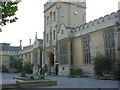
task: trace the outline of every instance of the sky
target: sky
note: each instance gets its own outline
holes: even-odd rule
[[[34,42],[35,36],[36,31],[37,33],[38,39],[43,39],[44,23],[44,12],[43,14],[44,8],[44,4],[49,0],[21,0],[21,1],[18,6],[18,12],[16,13],[18,18],[17,22],[10,24],[8,24],[1,29],[4,31],[0,32],[0,43],[11,43],[12,46],[19,46],[20,44],[20,40],[22,40],[22,45],[25,46],[29,45],[29,39],[32,39],[32,43]],[[86,12],[86,20],[87,22],[92,21],[95,19],[97,19],[102,16],[104,16],[113,12],[116,12],[118,9],[118,3],[120,0],[86,0],[86,7],[87,5]]]

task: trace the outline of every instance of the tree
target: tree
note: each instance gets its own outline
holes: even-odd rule
[[[18,10],[18,6],[17,6],[19,2],[0,2],[1,4],[0,3],[1,8],[0,8],[2,11],[2,20],[0,22],[0,26],[3,26],[7,24],[7,23],[11,23],[16,22],[17,18],[18,19],[15,15],[16,15],[16,11]]]
[[[14,57],[16,56],[10,56],[10,65],[9,63],[10,67],[10,68],[14,68],[18,70],[18,72],[21,72],[22,70],[22,65],[23,67],[22,63],[22,59],[18,59],[18,56]]]
[[[116,59],[109,56],[101,55],[103,54],[99,54],[95,57],[93,57],[94,67],[94,74],[100,76],[102,76],[110,74],[114,64],[116,60]]]
[[[113,66],[112,74],[114,78],[115,79],[120,80],[120,60],[117,60],[115,63],[114,68]]]
[[[25,62],[23,67],[23,71],[26,73],[32,73],[33,71],[33,64],[32,66],[31,62]]]

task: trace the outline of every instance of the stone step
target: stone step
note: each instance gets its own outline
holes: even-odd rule
[[[5,88],[11,88],[9,89],[14,88],[18,88],[20,87],[16,84],[2,84],[2,88],[4,89]]]

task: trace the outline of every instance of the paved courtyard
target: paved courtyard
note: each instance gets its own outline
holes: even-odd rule
[[[63,76],[45,76],[53,80],[57,80],[58,82],[57,86],[53,86],[43,87],[41,88],[118,88],[118,83],[119,85],[118,81],[110,80],[100,80],[88,78],[70,78]],[[5,84],[15,84],[16,83],[16,79],[13,79],[14,76],[17,76],[21,74],[2,74],[2,83]]]

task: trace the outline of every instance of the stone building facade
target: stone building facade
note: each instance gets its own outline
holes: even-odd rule
[[[38,39],[37,37],[37,33],[36,32],[36,36],[33,44],[31,46],[31,38],[30,41],[30,45],[23,47],[23,48],[20,52],[20,58],[23,62],[23,66],[25,63],[31,63],[33,66],[33,71],[34,75],[36,73],[38,73],[38,69],[41,68],[42,68],[42,55],[43,51],[42,53],[43,49],[43,40],[42,39]]]
[[[69,75],[70,73],[70,68],[73,67],[79,67],[83,69],[84,73],[93,73],[93,67],[91,61],[91,57],[93,57],[97,55],[97,53],[100,53],[105,55],[116,56],[116,58],[120,60],[120,11],[114,12],[110,14],[105,16],[86,23],[86,1],[80,0],[76,0],[79,2],[69,2],[66,0],[55,0],[58,2],[48,2],[44,4],[44,36],[43,40],[37,38],[37,33],[33,44],[31,44],[31,38],[30,41],[30,45],[27,46],[22,49],[15,52],[10,53],[9,51],[1,51],[0,53],[0,57],[4,62],[8,62],[5,66],[9,66],[9,62],[8,63],[9,56],[10,55],[19,55],[19,60],[23,60],[23,66],[26,62],[30,62],[33,66],[33,73],[37,73],[38,72],[38,68],[42,68],[43,65],[46,64],[51,74],[60,75]],[[1,47],[0,45],[0,50],[2,50]],[[21,48],[21,43],[19,48]],[[3,57],[3,53],[4,55],[6,57]]]
[[[93,73],[93,68],[91,62],[91,57],[96,56],[97,53],[105,54],[113,56],[116,56],[119,60],[120,58],[120,38],[119,21],[119,17],[120,17],[119,13],[120,11],[114,12],[109,15],[106,15],[88,23],[86,23],[86,3],[85,1],[75,2],[69,2],[65,0],[64,1],[51,2],[47,2],[44,6],[44,32],[43,51],[43,63],[48,65],[50,71],[57,75],[69,75],[70,66],[71,67],[78,67],[82,68],[85,73]]]
[[[14,61],[18,61],[19,59],[19,52],[21,49],[21,48],[19,45],[18,47],[14,46],[10,46],[10,44],[8,43],[0,43],[0,70],[2,67],[2,65],[6,67],[8,69],[13,67]]]
[[[26,62],[30,62],[33,66],[33,73],[35,73],[33,74],[38,73],[38,69],[41,68],[42,68],[42,55],[43,51],[42,53],[43,49],[43,40],[41,39],[37,39],[37,34],[34,42],[31,46],[31,44],[29,46],[23,47],[23,48],[20,52],[20,60],[21,58],[23,62],[23,66]],[[31,42],[31,40],[29,41]]]
[[[13,68],[16,63],[20,61],[20,62],[24,64],[23,65],[24,67],[25,63],[31,63],[31,64],[33,67],[33,73],[38,73],[38,69],[41,68],[42,68],[42,63],[43,63],[42,61],[43,41],[42,39],[38,39],[37,37],[37,33],[36,32],[36,36],[34,41],[32,45],[31,42],[31,38],[30,40],[30,44],[28,46],[24,46],[22,49],[22,40],[20,40],[20,46],[16,47],[14,46],[10,46],[10,44],[8,43],[0,43],[0,70],[2,69],[2,65],[3,65],[8,69]]]

